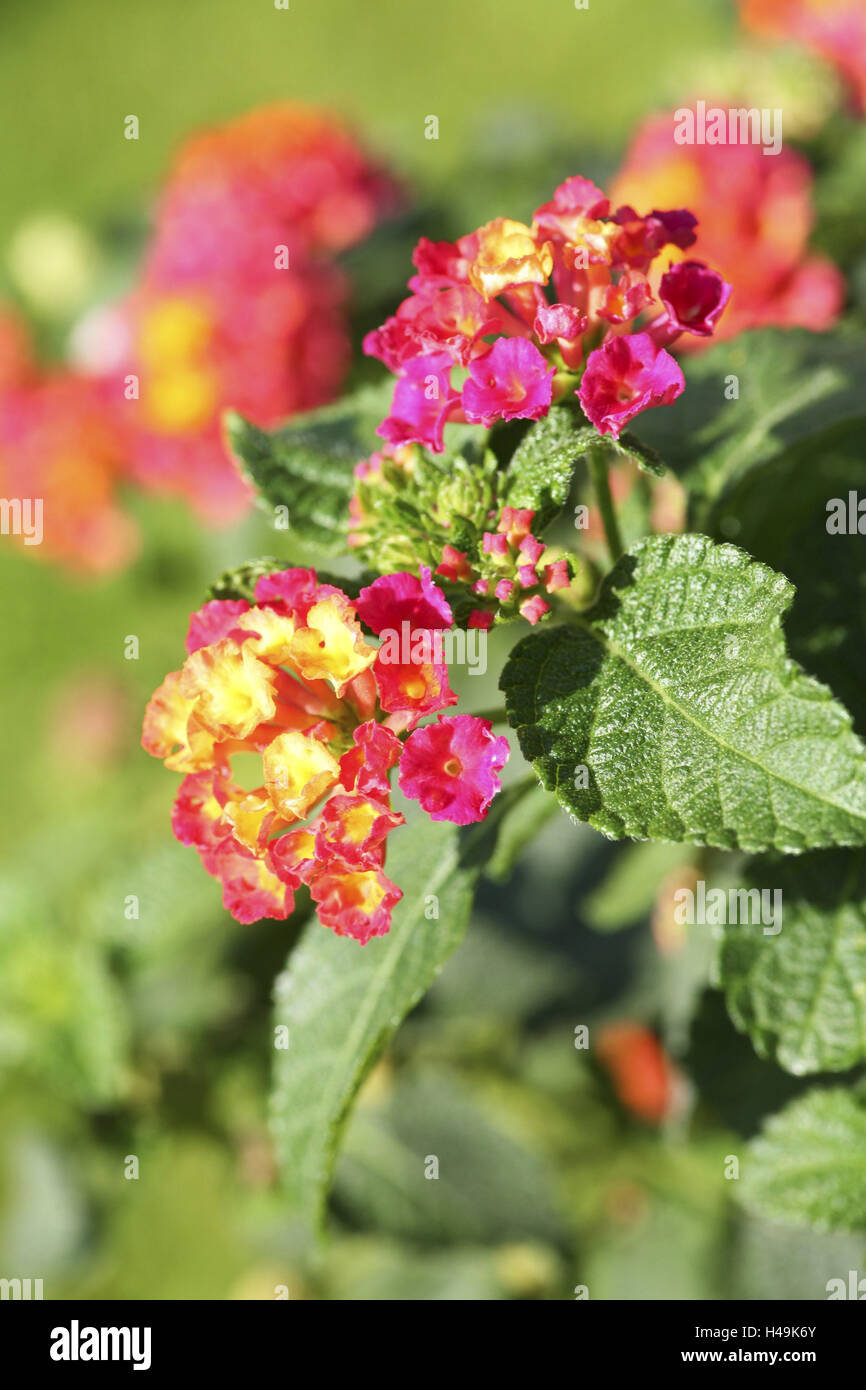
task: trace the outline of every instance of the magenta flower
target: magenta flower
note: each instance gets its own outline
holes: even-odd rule
[[[379,634],[385,629],[401,630],[402,623],[407,620],[412,630],[450,628],[453,622],[452,611],[443,593],[432,580],[430,568],[421,566],[420,578],[406,571],[380,577],[361,591],[356,604],[356,610],[361,619],[374,633]]]
[[[186,652],[191,655],[203,647],[214,643],[227,636],[236,627],[236,619],[250,608],[245,600],[211,600],[203,605],[199,610],[191,615],[186,640]]]
[[[533,330],[539,342],[546,345],[558,339],[571,342],[581,337],[588,325],[588,317],[572,305],[561,303],[553,304],[539,307],[533,323]]]
[[[399,786],[406,796],[419,802],[435,821],[446,820],[458,825],[466,825],[483,820],[494,797],[502,786],[496,774],[505,764],[510,752],[507,739],[493,735],[491,721],[470,715],[440,716],[436,723],[415,730],[406,741],[399,770]]]
[[[611,434],[616,440],[625,425],[643,410],[672,403],[684,390],[685,382],[682,371],[672,356],[656,344],[648,333],[612,337],[591,353],[577,394],[586,417],[604,434]]]
[[[460,397],[450,384],[452,361],[445,352],[430,355],[416,357],[405,364],[395,389],[391,414],[378,428],[377,433],[391,444],[419,443],[439,453],[444,450],[443,431],[446,422],[459,406]]]
[[[472,361],[469,368],[469,379],[464,383],[462,401],[467,421],[483,424],[487,429],[498,419],[510,420],[519,418],[538,419],[548,411],[552,400],[552,384],[554,372],[536,346],[525,338],[498,338],[488,354]]]
[[[340,590],[332,585],[318,583],[316,572],[311,569],[294,567],[264,575],[258,579],[255,590],[256,605],[273,608],[282,613],[297,615],[304,621],[310,608],[328,597],[341,594]]]
[[[676,264],[662,276],[659,289],[659,297],[667,312],[666,320],[658,325],[676,333],[686,332],[705,337],[712,335],[716,324],[730,297],[732,287],[718,273],[699,261],[686,260]]]
[[[572,176],[559,185],[550,201],[536,210],[534,220],[546,235],[567,236],[570,224],[578,217],[595,220],[608,217],[610,206],[608,198],[590,181],[580,176]]]

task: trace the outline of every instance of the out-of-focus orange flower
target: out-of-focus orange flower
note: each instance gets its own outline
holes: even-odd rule
[[[220,430],[221,413],[232,407],[264,427],[334,398],[348,367],[350,347],[346,318],[348,285],[333,256],[369,233],[379,216],[397,200],[395,188],[333,115],[291,104],[263,108],[191,139],[180,151],[158,203],[154,233],[137,287],[120,310],[122,345],[111,336],[112,362],[105,367],[126,416],[131,472],[140,485],[184,496],[204,520],[217,524],[237,517],[252,498],[225,451]]]
[[[35,366],[26,329],[13,315],[1,314],[0,319],[0,492],[5,502],[4,531],[28,549],[55,560],[81,575],[102,575],[128,564],[138,549],[137,529],[118,505],[114,494],[123,469],[125,448],[116,413],[105,386],[77,373],[59,370],[41,372]]]
[[[687,254],[712,263],[735,288],[715,335],[726,339],[748,328],[771,325],[802,326],[816,330],[830,328],[841,310],[845,284],[839,270],[828,260],[807,250],[813,220],[811,169],[803,157],[789,148],[769,157],[755,144],[679,145],[674,142],[675,122],[670,114],[648,120],[635,137],[614,187],[614,201],[643,207],[686,206],[698,216],[697,240]],[[668,247],[658,256],[649,276],[656,284],[671,262],[681,258],[676,247]]]
[[[775,40],[794,40],[814,50],[833,65],[844,80],[856,110],[866,115],[866,8],[862,0],[739,0],[741,16],[745,25],[757,33]]]
[[[638,1023],[622,1022],[607,1025],[601,1029],[595,1051],[600,1063],[610,1075],[618,1100],[630,1112],[648,1123],[659,1124],[678,1108],[678,1098],[682,1090],[682,1084],[676,1068],[654,1033]]]

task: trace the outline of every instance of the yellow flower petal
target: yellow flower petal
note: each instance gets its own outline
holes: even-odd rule
[[[180,687],[183,694],[194,701],[194,715],[201,725],[218,738],[247,738],[259,724],[273,718],[276,708],[273,689],[275,678],[275,671],[259,659],[246,643],[239,647],[231,638],[225,638],[192,654],[185,663]]]
[[[307,617],[307,626],[297,631],[292,642],[290,661],[305,679],[330,679],[340,694],[345,685],[372,665],[376,656],[376,649],[365,642],[359,625],[354,618],[351,604],[338,598],[330,597],[310,607]]]
[[[471,284],[488,300],[495,297],[510,286],[529,283],[542,285],[547,283],[553,267],[553,249],[550,242],[538,243],[531,228],[522,223],[506,218],[499,218],[488,223],[478,230],[478,250],[468,272]]]
[[[274,807],[287,819],[299,819],[304,817],[315,803],[336,783],[339,775],[339,764],[324,744],[297,731],[289,730],[276,737],[263,753],[264,781]]]
[[[271,665],[280,666],[289,659],[292,641],[296,628],[293,617],[279,613],[274,609],[266,607],[256,607],[238,617],[236,624],[238,628],[259,634],[244,641],[244,646],[248,647],[259,657]]]

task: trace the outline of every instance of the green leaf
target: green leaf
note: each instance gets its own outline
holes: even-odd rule
[[[676,870],[693,861],[693,851],[683,845],[649,842],[625,845],[618,850],[609,872],[603,881],[582,903],[582,914],[588,926],[601,933],[616,931],[634,924],[651,912],[664,881]]]
[[[849,121],[844,125],[838,120],[824,131],[824,140],[828,161],[816,181],[815,203],[818,220],[812,242],[814,246],[828,254],[839,264],[851,263],[866,246],[866,232],[859,210],[860,193],[866,182],[866,128],[861,121]]]
[[[521,1142],[496,1126],[454,1073],[429,1071],[412,1074],[394,1089],[383,1106],[361,1106],[352,1120],[336,1172],[335,1191],[341,1212],[348,1211],[358,1225],[407,1239],[435,1242],[468,1241],[491,1244],[507,1240],[556,1240],[563,1235],[563,1223],[558,1219],[552,1177],[528,1140]],[[436,1154],[441,1164],[436,1181],[425,1179],[425,1156]]]
[[[820,1230],[866,1231],[866,1108],[848,1091],[836,1088],[828,1090],[814,1090],[793,1102],[767,1122],[763,1134],[751,1143],[741,1179],[740,1196],[746,1206],[764,1216],[796,1224],[808,1224]]]
[[[390,933],[361,947],[353,940],[338,937],[315,921],[311,922],[276,985],[276,1023],[289,1026],[289,1048],[276,1052],[272,1116],[273,1129],[288,1196],[297,1214],[311,1226],[321,1222],[340,1132],[357,1089],[407,1013],[419,1002],[445,961],[462,939],[470,914],[475,883],[486,857],[487,825],[461,835],[447,823],[433,823],[424,818],[396,832],[390,841],[386,873],[403,889],[404,897],[395,910]],[[439,916],[425,916],[436,907]]]
[[[555,800],[532,779],[503,789],[497,804],[501,804],[496,839],[485,868],[486,876],[498,882],[505,882],[525,849],[557,809]]]
[[[514,647],[501,678],[510,723],[517,731],[523,753],[569,812],[612,837],[652,838],[760,852],[772,848],[788,851],[866,843],[866,750],[851,730],[849,716],[824,688],[787,657],[780,623],[794,593],[786,580],[733,546],[716,544],[701,535],[650,537],[624,556],[606,580],[595,608],[566,625],[535,632]]]
[[[289,513],[289,527],[303,539],[335,552],[345,548],[355,465],[382,444],[375,430],[389,410],[394,378],[387,378],[380,386],[367,387],[332,405],[296,416],[286,425],[267,433],[234,413],[227,414],[226,427],[230,447],[243,472],[268,506],[287,506]]]
[[[665,476],[666,469],[655,449],[642,441],[629,431],[625,431],[615,440],[609,436],[598,435],[598,441],[613,448],[615,452],[637,464],[640,470],[658,477]]]
[[[810,855],[782,865],[756,860],[745,867],[745,888],[781,892],[782,919],[779,933],[766,935],[760,925],[726,925],[719,955],[719,980],[726,993],[729,1011],[736,1026],[750,1036],[760,1057],[771,1059],[795,1075],[844,1070],[866,1059],[866,858],[862,851]]]
[[[814,334],[804,330],[767,329],[739,335],[736,339],[718,344],[685,363],[687,389],[671,409],[647,412],[641,419],[641,433],[678,473],[692,496],[690,523],[694,529],[714,531],[714,516],[725,507],[727,491],[752,470],[763,467],[795,443],[815,442],[825,430],[847,420],[866,421],[866,402],[862,386],[866,365],[866,337],[850,334]],[[726,399],[726,383],[736,376],[739,397]]]
[[[255,601],[255,589],[259,578],[286,568],[289,562],[272,557],[262,557],[225,571],[210,585],[206,595],[207,600],[243,599],[252,605]]]
[[[666,472],[656,453],[626,431],[618,441],[601,433],[568,401],[553,407],[547,415],[531,425],[511,457],[506,476],[506,503],[512,507],[532,509],[538,514],[533,528],[538,532],[552,521],[568,499],[573,473],[580,458],[596,447],[615,452],[635,462],[641,470],[660,476]]]
[[[863,451],[863,421],[847,421],[793,445],[728,488],[710,517],[719,537],[734,540],[756,558],[785,574],[799,590],[787,629],[790,654],[832,688],[851,711],[860,734],[866,732],[866,543],[857,530],[857,498],[866,498],[866,461]],[[828,529],[834,501],[844,505],[856,529],[853,535]],[[850,491],[856,494],[853,508],[848,507]]]
[[[206,599],[243,599],[251,604],[255,603],[255,591],[258,579],[266,575],[289,568],[289,561],[272,557],[262,557],[225,571],[210,586],[206,595]],[[316,572],[319,582],[330,584],[340,588],[351,598],[357,598],[361,588],[372,581],[376,576],[367,571],[359,577],[350,577],[321,570],[317,567]]]
[[[533,509],[537,514],[535,529],[539,531],[553,520],[568,498],[573,474],[580,457],[599,440],[598,432],[567,405],[554,408],[530,427],[512,455],[506,475],[506,502],[510,507]]]

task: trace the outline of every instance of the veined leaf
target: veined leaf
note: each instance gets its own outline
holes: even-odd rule
[[[380,386],[368,387],[332,405],[294,417],[287,424],[271,432],[265,432],[233,412],[225,417],[229,445],[241,468],[268,506],[287,506],[289,513],[289,527],[301,537],[331,551],[344,550],[349,517],[348,506],[353,489],[354,466],[382,444],[375,430],[388,411],[394,380],[389,377]]]
[[[289,1028],[289,1046],[276,1052],[272,1123],[288,1196],[299,1217],[313,1226],[321,1221],[340,1131],[359,1085],[407,1013],[417,1004],[465,933],[477,878],[483,866],[488,842],[487,824],[462,835],[447,823],[431,823],[424,818],[394,833],[388,852],[387,873],[404,891],[388,934],[361,947],[353,940],[337,937],[314,920],[308,926],[276,988],[276,1022]]]
[[[627,431],[617,440],[599,433],[569,401],[557,405],[530,427],[511,457],[506,474],[506,502],[514,508],[530,508],[538,514],[535,525],[536,532],[552,521],[568,498],[573,474],[579,459],[591,449],[598,447],[627,457],[644,471],[660,476],[666,472],[656,453]]]
[[[861,850],[811,855],[790,862],[754,861],[745,867],[745,888],[781,892],[781,931],[766,935],[761,925],[726,925],[719,955],[719,980],[726,992],[729,1011],[737,1028],[749,1034],[759,1055],[773,1060],[796,1076],[819,1071],[842,1071],[866,1059],[866,858]]]
[[[760,852],[772,848],[789,852],[866,842],[866,749],[853,733],[849,715],[824,688],[787,657],[780,623],[794,593],[787,580],[730,545],[717,545],[702,535],[651,537],[624,556],[606,580],[595,608],[567,625],[534,632],[514,648],[501,678],[510,723],[517,731],[523,753],[569,812],[612,837],[652,838]]]
[[[814,1090],[794,1101],[767,1122],[763,1133],[752,1142],[742,1176],[740,1195],[745,1205],[764,1216],[797,1224],[807,1224],[821,1230],[866,1231],[866,1109],[851,1092],[836,1088],[828,1090]]]

